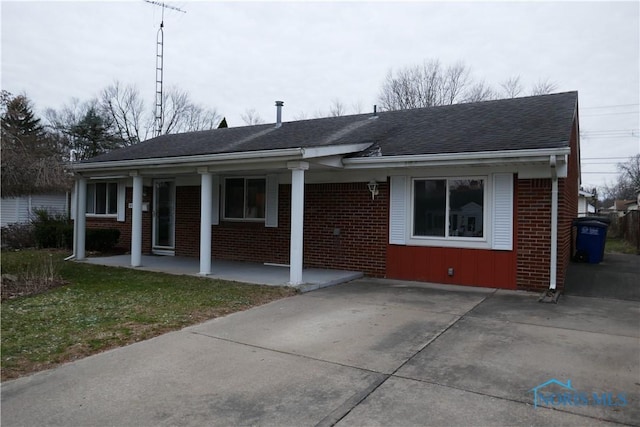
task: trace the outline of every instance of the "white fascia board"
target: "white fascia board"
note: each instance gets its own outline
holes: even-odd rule
[[[566,148],[529,150],[513,150],[438,154],[368,157],[343,159],[343,163],[348,169],[365,168],[387,168],[433,166],[476,165],[485,165],[511,163],[524,163],[539,162],[548,164],[550,155],[565,156],[569,155],[570,149]]]
[[[301,148],[288,148],[290,149],[266,150],[202,155],[159,158],[140,159],[86,163],[77,163],[72,165],[73,170],[78,172],[87,171],[95,171],[108,169],[113,170],[162,166],[202,166],[225,162],[243,162],[250,161],[259,162],[263,159],[271,162],[274,158],[301,159],[305,151]]]
[[[123,160],[88,163],[76,163],[71,165],[74,172],[91,172],[154,168],[161,166],[173,168],[178,167],[188,167],[209,166],[252,163],[264,163],[276,161],[286,161],[343,155],[364,150],[369,147],[372,143],[363,143],[328,146],[324,147],[296,148],[213,154],[192,156]]]

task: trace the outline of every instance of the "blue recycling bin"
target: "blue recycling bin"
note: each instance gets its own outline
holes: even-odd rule
[[[576,223],[577,228],[576,243],[576,247],[577,253],[586,255],[587,262],[591,264],[598,264],[603,260],[608,224],[597,220],[584,220]]]

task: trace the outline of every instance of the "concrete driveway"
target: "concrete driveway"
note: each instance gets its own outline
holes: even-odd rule
[[[536,294],[486,289],[365,279],[288,298],[119,349],[110,351],[2,385],[2,425],[120,426],[193,425],[266,425],[289,426],[322,425],[577,425],[638,424],[640,417],[640,310],[636,302],[570,296],[561,298],[559,304],[538,304]],[[535,408],[533,388],[551,380],[557,383],[538,389]]]

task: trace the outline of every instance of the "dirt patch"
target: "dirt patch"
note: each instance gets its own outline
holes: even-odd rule
[[[60,286],[67,284],[67,282],[61,279],[55,278],[20,278],[14,275],[8,274],[3,274],[0,281],[1,285],[1,301],[4,301],[20,297],[39,294]]]

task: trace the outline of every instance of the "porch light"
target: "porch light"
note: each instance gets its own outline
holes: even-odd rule
[[[368,189],[372,196],[372,200],[375,200],[375,196],[379,194],[378,185],[378,184],[374,179],[367,184]]]

